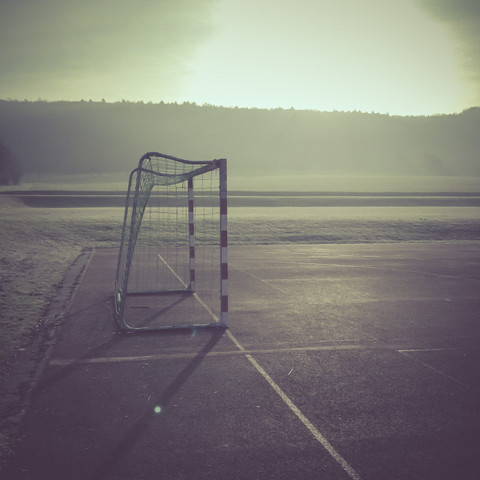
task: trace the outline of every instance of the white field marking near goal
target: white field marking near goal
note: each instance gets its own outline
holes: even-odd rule
[[[245,356],[290,409],[337,463],[345,470],[352,480],[361,480],[361,477],[357,473],[329,442],[317,429],[293,402],[270,376],[250,354],[246,353],[246,350],[229,330],[225,332],[239,350],[245,353]]]
[[[292,401],[288,395],[281,389],[273,379],[249,353],[246,353],[246,350],[240,342],[236,338],[230,330],[227,330],[227,335],[230,339],[240,351],[245,352],[245,356],[260,374],[280,397],[314,437],[330,455],[348,474],[352,480],[361,480],[361,477],[337,451],[333,446],[316,428],[313,424]]]
[[[476,282],[480,282],[480,279],[451,274],[434,272],[430,272],[415,270],[398,268],[384,267],[380,267],[364,265],[359,265],[328,263],[307,262],[303,262],[299,261],[300,262],[285,262],[290,263],[305,264],[311,266],[324,266],[339,267],[357,269],[362,269],[379,270],[391,272],[412,273],[419,275],[431,276],[435,277],[456,278],[467,280],[472,280]],[[416,259],[417,261],[423,259]]]
[[[243,346],[228,329],[226,334],[241,353],[243,353],[257,371],[267,382],[270,386],[280,397],[289,408],[314,437],[324,448],[335,461],[339,464],[352,480],[361,480],[361,478],[357,473],[340,454],[333,446],[317,429],[293,402],[255,359]],[[157,254],[159,258],[184,287],[189,288],[181,277],[176,273],[160,254]],[[196,293],[192,294],[198,302],[203,306],[216,322],[219,322],[218,318]]]
[[[203,301],[198,295],[195,291],[192,296],[199,302],[201,306],[203,306],[215,322],[219,323],[219,319],[215,314]],[[159,258],[165,265],[170,271],[187,290],[188,286],[183,280],[172,268],[164,258],[159,254],[156,254]]]
[[[284,294],[285,294],[289,293],[285,290],[280,288],[275,285],[274,285],[268,280],[262,279],[255,275],[239,269],[237,268],[236,270],[254,279],[255,280],[260,282],[264,284],[270,288]]]
[[[246,350],[231,332],[227,329],[226,334],[234,344],[245,356],[290,409],[337,463],[345,470],[352,480],[361,480],[361,478],[356,472],[309,420],[260,365]],[[187,288],[186,284],[162,257],[158,253],[158,256],[181,283]],[[194,296],[217,322],[218,318],[199,297],[195,292]]]
[[[379,350],[396,351],[406,355],[406,352],[431,351],[462,351],[462,348],[424,349],[398,350],[395,346],[375,343],[371,344],[322,345],[312,346],[275,348],[253,349],[218,351],[211,351],[206,354],[207,357],[224,357],[254,355],[307,352],[341,351],[364,350]],[[197,353],[193,352],[189,353],[169,353],[127,356],[98,357],[78,359],[67,358],[50,360],[49,364],[53,366],[68,366],[82,364],[90,364],[132,362],[156,361],[160,360],[177,359],[190,359],[196,357]]]
[[[420,360],[411,355],[411,353],[420,352],[435,352],[454,351],[458,351],[463,349],[455,348],[430,348],[420,349],[402,349],[397,350],[397,352],[415,362],[443,377],[459,385],[468,390],[478,393],[480,392],[479,390],[456,378],[436,368],[431,365]]]
[[[310,432],[314,437],[325,449],[330,455],[346,472],[352,480],[361,480],[361,478],[356,472],[321,433],[316,428],[293,402],[270,376],[251,355],[246,350],[231,332],[229,329],[226,333],[238,350],[240,350],[271,387]],[[160,259],[180,282],[187,289],[186,284],[170,266],[161,255],[157,254]],[[218,323],[219,319],[200,298],[195,292],[194,296],[199,302]]]

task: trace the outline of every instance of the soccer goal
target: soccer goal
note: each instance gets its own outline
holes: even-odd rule
[[[114,290],[114,313],[116,321],[121,329],[139,331],[181,328],[212,327],[227,327],[228,304],[227,217],[227,191],[226,160],[190,161],[151,151],[142,156],[137,167],[130,174]]]

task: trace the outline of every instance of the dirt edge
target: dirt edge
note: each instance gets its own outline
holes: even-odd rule
[[[19,436],[19,432],[24,416],[37,383],[48,362],[51,352],[56,341],[58,330],[63,324],[82,278],[93,256],[95,248],[85,248],[66,270],[63,279],[41,318],[38,322],[37,327],[30,336],[30,342],[18,353],[12,366],[0,384],[0,431],[2,437],[0,443],[0,473],[8,460],[13,455]]]

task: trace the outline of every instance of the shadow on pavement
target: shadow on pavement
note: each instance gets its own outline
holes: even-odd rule
[[[205,345],[158,397],[155,401],[156,406],[153,410],[149,408],[135,425],[128,431],[99,468],[95,471],[90,480],[102,480],[108,477],[109,473],[113,470],[119,461],[124,458],[151,424],[154,418],[166,409],[172,399],[178,391],[185,383],[223,336],[224,330],[215,329],[211,334],[211,337]]]

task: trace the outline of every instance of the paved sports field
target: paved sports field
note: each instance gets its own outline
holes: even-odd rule
[[[119,333],[113,324],[111,299],[117,250],[99,249],[92,254],[25,415],[16,457],[10,463],[2,479],[99,479],[330,479],[392,480],[396,479],[479,480],[480,474],[480,244],[404,244],[277,246],[232,247],[229,252],[230,329],[134,334]]]

